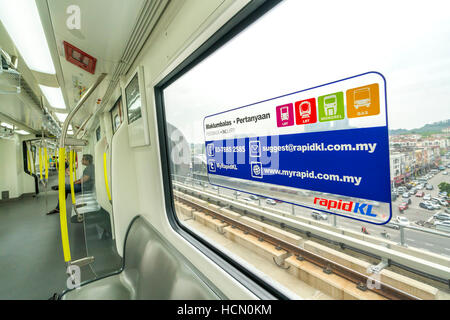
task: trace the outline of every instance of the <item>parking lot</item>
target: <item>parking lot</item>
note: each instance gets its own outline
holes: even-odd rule
[[[401,192],[397,199],[392,202],[393,206],[393,219],[396,219],[397,216],[402,216],[406,217],[409,221],[413,223],[419,221],[425,221],[430,223],[423,225],[434,229],[432,215],[438,212],[444,212],[445,207],[441,205],[440,209],[429,210],[424,208],[419,207],[419,204],[424,201],[423,197],[417,197],[414,195],[410,196],[411,202],[406,210],[402,212],[398,209],[399,205],[403,202],[408,200],[407,198],[403,198]],[[450,183],[449,175],[444,175],[443,172],[448,172],[450,169],[447,169],[438,173],[426,182],[433,186],[433,190],[427,190],[424,188],[418,191],[423,191],[425,195],[429,194],[433,197],[438,197],[439,190],[438,186],[441,182],[445,182]]]

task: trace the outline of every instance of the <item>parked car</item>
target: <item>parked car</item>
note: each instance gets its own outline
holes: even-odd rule
[[[439,212],[438,212],[433,215],[434,219],[444,221],[450,221],[450,214]]]
[[[402,198],[409,198],[410,196],[411,195],[407,192],[405,192],[402,194]]]
[[[431,205],[432,205],[434,209],[439,209],[442,207],[435,201],[431,201]]]
[[[312,217],[317,220],[327,220],[328,218],[328,214],[317,211],[312,211],[311,214]]]
[[[445,171],[441,174],[446,175],[448,175],[448,173],[449,172]]]
[[[390,223],[385,224],[384,226],[392,229],[399,230],[400,228],[398,225]]]
[[[433,190],[433,185],[429,184],[426,185],[426,190]]]
[[[421,202],[419,205],[419,207],[429,210],[434,210],[433,206],[424,202]]]
[[[450,221],[443,221],[441,222],[435,222],[435,224],[436,230],[448,232],[450,232]]]
[[[400,202],[406,202],[409,206],[412,202],[410,198],[406,199],[404,199]]]
[[[242,195],[241,194],[240,192],[236,191],[234,191],[233,195],[238,196]]]
[[[420,190],[424,188],[424,185],[422,184],[420,184],[415,187],[417,188],[415,189]]]
[[[408,203],[406,202],[402,202],[398,207],[399,211],[402,212],[407,209],[408,209]]]
[[[424,196],[424,192],[423,191],[419,191],[414,195],[417,197],[423,197]]]
[[[448,202],[445,200],[440,198],[434,197],[430,200],[434,201],[440,205],[444,206],[448,206]]]
[[[276,205],[276,202],[272,199],[268,198],[267,200],[266,198],[266,203],[272,205]]]
[[[250,195],[250,199],[254,200],[258,200],[260,198],[255,195]]]
[[[406,187],[400,186],[401,187],[397,187],[399,188],[397,189],[399,193],[403,193],[406,192]]]
[[[403,225],[409,225],[409,220],[406,218],[401,216],[397,216],[397,222]]]
[[[447,197],[447,192],[445,191],[441,192],[439,192],[438,196],[441,197]]]
[[[427,194],[423,197],[423,201],[424,200],[428,201],[431,200],[431,194]]]

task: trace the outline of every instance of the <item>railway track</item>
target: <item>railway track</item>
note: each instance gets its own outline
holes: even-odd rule
[[[420,300],[422,299],[386,284],[378,282],[373,285],[366,285],[374,282],[373,278],[346,267],[328,259],[278,238],[272,235],[259,230],[245,224],[237,220],[217,212],[207,207],[191,201],[177,195],[175,195],[175,200],[188,206],[195,210],[210,216],[215,219],[227,224],[233,228],[237,228],[246,234],[252,235],[256,237],[261,241],[265,241],[269,243],[279,250],[283,249],[290,254],[296,256],[299,261],[305,260],[323,269],[324,272],[329,274],[333,273],[342,278],[354,283],[360,290],[365,291],[369,290],[385,298],[392,300]]]

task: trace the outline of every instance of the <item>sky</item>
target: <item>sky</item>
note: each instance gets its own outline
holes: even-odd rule
[[[203,143],[202,119],[208,115],[371,71],[381,72],[386,79],[388,118],[389,129],[411,129],[420,127],[426,124],[450,118],[450,1],[306,1],[286,0],[273,9],[168,87],[165,91],[167,120],[180,129],[190,142]]]

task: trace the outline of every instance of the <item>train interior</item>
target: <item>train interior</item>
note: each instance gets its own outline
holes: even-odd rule
[[[384,1],[364,6],[357,1],[333,2],[234,0],[1,0],[0,19],[0,228],[0,299],[128,300],[141,299],[219,300],[223,299],[366,300],[450,300],[450,231],[435,213],[448,214],[448,195],[439,193],[438,183],[449,183],[450,157],[450,116],[447,96],[450,89],[449,11],[432,9],[446,4],[438,1],[428,9],[413,3],[411,12],[405,13],[402,5]],[[415,158],[417,180],[436,167],[433,195],[441,208],[430,213],[413,202],[403,215],[391,193],[416,179],[405,174],[401,185],[395,179],[384,186],[390,200],[385,203],[371,201],[364,204],[383,212],[383,222],[354,219],[301,204],[320,198],[339,199],[332,193],[258,181],[262,174],[258,166],[248,180],[216,176],[205,141],[204,122],[222,117],[217,114],[277,97],[287,104],[290,93],[317,87],[325,97],[325,114],[316,114],[316,105],[306,101],[299,104],[299,117],[337,117],[340,107],[337,94],[328,99],[322,85],[357,75],[376,77],[382,72],[387,96],[386,126],[400,128],[408,117],[430,122],[446,119],[442,132],[416,138],[418,144],[435,138],[439,145],[406,151]],[[346,118],[340,121],[317,122],[317,130],[333,132],[352,127],[356,120]],[[371,108],[369,88],[355,93],[359,111]],[[242,110],[237,119],[248,122],[249,136],[261,126]],[[401,159],[391,137],[390,159]],[[289,107],[283,107],[282,125],[289,125]],[[386,163],[387,176],[393,179],[395,167]],[[419,162],[430,158],[422,174]],[[421,116],[415,100],[428,111]],[[378,165],[364,168],[365,172],[378,170]],[[351,13],[342,9],[343,5],[353,8]],[[303,133],[316,124],[306,124]],[[406,225],[400,217],[411,220]]]

